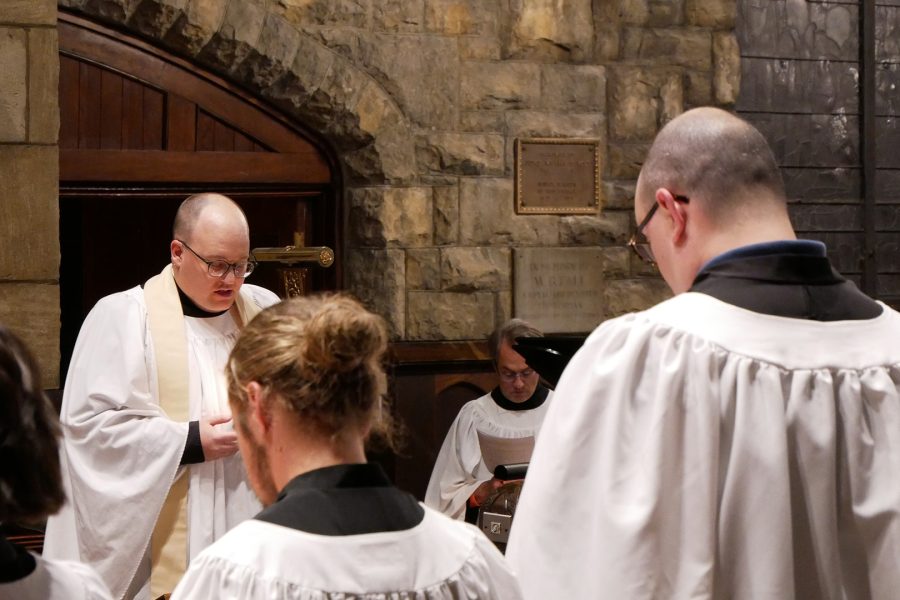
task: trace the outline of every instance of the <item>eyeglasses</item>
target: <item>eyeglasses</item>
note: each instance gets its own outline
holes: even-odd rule
[[[511,383],[515,382],[519,377],[524,381],[531,377],[531,376],[535,374],[534,370],[529,368],[519,372],[504,371],[500,371],[499,374],[500,377],[504,382]]]
[[[203,257],[191,248],[188,244],[181,240],[175,239],[180,243],[199,259],[207,265],[209,275],[218,278],[224,278],[227,274],[229,270],[233,271],[236,278],[246,278],[253,272],[257,265],[257,262],[251,258],[251,260],[236,263],[232,263],[222,260],[209,260]]]
[[[656,264],[655,258],[649,243],[643,233],[643,231],[659,207],[659,203],[655,202],[639,225],[634,233],[629,240],[627,245],[633,250],[642,261],[652,265]],[[677,202],[689,203],[689,197],[681,195],[672,195]]]

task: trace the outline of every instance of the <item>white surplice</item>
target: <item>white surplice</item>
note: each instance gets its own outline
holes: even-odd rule
[[[72,561],[53,561],[34,554],[36,566],[34,570],[24,578],[12,582],[4,583],[0,582],[0,598],[12,600],[108,600],[112,598],[106,586],[91,568],[81,563]]]
[[[189,481],[187,516],[189,558],[194,556],[234,526],[257,513],[261,506],[247,483],[240,455],[179,468],[189,423],[174,422],[164,415],[158,404],[156,367],[143,290],[138,287],[102,298],[86,318],[77,341],[65,387],[61,417],[64,433],[61,454],[63,478],[69,500],[60,512],[48,520],[44,554],[48,557],[84,561],[96,569],[117,599],[126,595],[149,598],[149,539],[175,472],[186,468]],[[189,362],[189,419],[230,414],[223,369],[239,331],[230,311],[212,318],[184,318]],[[256,286],[244,285],[240,291],[261,308],[279,301],[276,295]]]
[[[515,600],[521,598],[518,586],[500,552],[473,526],[452,520],[426,507],[424,519],[412,529],[343,536],[318,535],[258,520],[247,520],[194,559],[172,596],[172,600],[364,600],[452,600],[468,598],[487,600]]]
[[[820,322],[756,314],[701,294],[686,292],[647,311],[610,320],[596,329],[565,370],[538,441],[514,521],[507,555],[527,598],[610,598],[823,599],[898,598],[900,579],[900,315],[887,307],[879,317],[865,321]]]
[[[491,479],[493,474],[484,463],[478,439],[479,431],[490,436],[509,439],[537,436],[554,393],[550,391],[544,402],[536,408],[528,410],[511,411],[498,406],[489,393],[465,404],[461,409],[446,436],[436,461],[425,495],[425,504],[453,518],[464,519],[467,500],[480,484]]]

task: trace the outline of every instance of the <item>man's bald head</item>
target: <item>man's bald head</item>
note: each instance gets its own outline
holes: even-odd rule
[[[656,189],[664,187],[679,195],[684,195],[703,204],[704,211],[713,222],[724,223],[737,212],[745,213],[757,209],[772,210],[773,205],[787,206],[782,178],[772,152],[763,136],[749,123],[721,109],[705,107],[691,110],[675,118],[659,132],[646,158],[640,174],[637,197],[653,200]],[[754,206],[748,206],[747,198],[753,200]]]
[[[190,242],[195,228],[202,221],[210,220],[214,223],[229,222],[234,225],[241,226],[248,232],[249,229],[246,218],[241,208],[232,200],[226,196],[214,193],[203,193],[190,196],[181,203],[175,217],[173,228],[173,238]]]

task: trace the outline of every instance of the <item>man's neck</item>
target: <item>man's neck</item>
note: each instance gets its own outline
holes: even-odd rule
[[[342,432],[332,435],[320,433],[314,426],[307,426],[302,428],[286,427],[273,438],[280,441],[270,446],[269,459],[273,482],[278,490],[282,490],[286,484],[296,477],[313,470],[341,464],[366,463],[366,459],[363,436],[349,431]]]

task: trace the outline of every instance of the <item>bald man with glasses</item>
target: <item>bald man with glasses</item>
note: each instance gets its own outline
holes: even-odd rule
[[[61,415],[64,436],[61,453],[63,478],[70,503],[48,521],[44,555],[53,558],[84,561],[96,569],[116,598],[151,599],[172,591],[186,568],[187,561],[239,523],[257,513],[261,507],[247,481],[230,417],[223,368],[241,327],[278,297],[260,287],[243,284],[257,266],[250,252],[249,227],[241,208],[225,195],[207,193],[188,197],[177,210],[170,247],[170,264],[143,285],[101,299],[86,318],[77,341],[65,386]]]
[[[900,314],[865,295],[832,267],[822,242],[797,239],[790,221],[786,195],[778,167],[763,135],[750,124],[718,108],[697,108],[675,118],[660,131],[648,154],[637,182],[634,213],[639,226],[631,245],[643,259],[654,262],[675,296],[647,310],[609,320],[598,327],[567,366],[556,389],[565,402],[550,407],[516,511],[507,553],[526,598],[689,598],[751,600],[764,598],[897,599],[900,577]]]
[[[484,456],[482,445],[497,439],[500,446],[507,440],[515,440],[516,454],[525,458],[519,462],[527,462],[535,438],[541,426],[553,393],[540,382],[540,377],[513,348],[517,338],[543,337],[542,333],[521,319],[512,319],[493,332],[488,341],[489,347],[498,377],[498,385],[488,394],[469,402],[462,407],[447,434],[436,461],[425,496],[425,504],[454,518],[474,522],[478,508],[503,482],[493,477],[493,466],[489,457]]]

